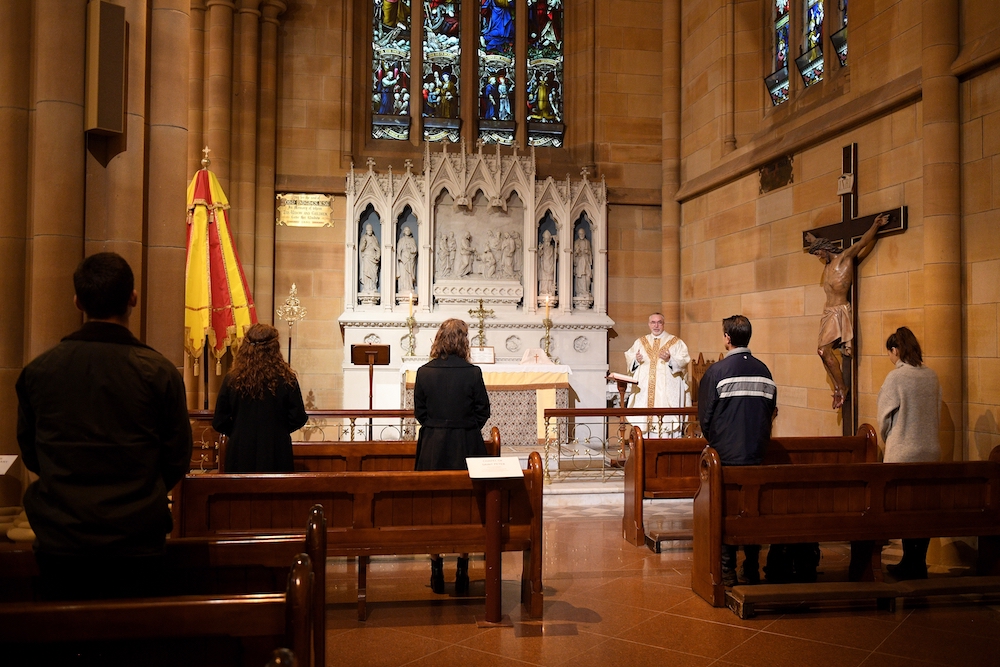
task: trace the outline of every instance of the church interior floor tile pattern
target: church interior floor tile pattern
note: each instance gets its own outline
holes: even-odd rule
[[[373,559],[368,582],[368,621],[359,623],[356,616],[356,580],[354,565],[341,558],[328,560],[328,664],[346,667],[437,666],[484,667],[526,665],[588,667],[622,667],[634,665],[784,667],[894,667],[943,665],[996,667],[1000,662],[1000,599],[975,596],[899,601],[894,612],[876,609],[875,603],[841,603],[805,608],[762,608],[754,619],[741,620],[728,609],[714,609],[690,591],[691,542],[664,542],[661,554],[625,543],[621,535],[621,504],[545,509],[544,563],[545,609],[543,621],[528,618],[519,604],[520,554],[504,554],[503,607],[513,627],[479,629],[475,620],[483,616],[484,566],[481,555],[472,555],[470,597],[454,596],[455,556],[445,557],[446,593],[434,596],[429,587],[429,565],[426,557]],[[849,554],[848,545],[824,545],[820,579],[845,580]],[[648,508],[658,516],[675,519],[690,516],[690,501],[673,501]],[[884,562],[894,562],[901,554],[898,542],[884,549]],[[932,567],[931,576],[948,574]]]

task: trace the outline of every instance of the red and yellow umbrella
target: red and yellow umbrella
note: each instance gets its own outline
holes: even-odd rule
[[[185,306],[185,348],[192,357],[196,376],[207,336],[209,348],[217,359],[216,372],[221,375],[221,360],[229,346],[241,342],[247,328],[258,321],[251,293],[234,245],[229,225],[228,200],[215,174],[207,169],[207,159],[202,162],[206,167],[197,171],[187,190],[187,248]]]

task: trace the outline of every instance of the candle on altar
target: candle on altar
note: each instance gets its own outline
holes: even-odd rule
[[[550,296],[546,294],[545,301],[545,307],[546,309],[545,314],[545,318],[549,320],[550,312]]]
[[[412,292],[410,292],[409,295],[409,317],[413,317],[413,304],[414,296]]]

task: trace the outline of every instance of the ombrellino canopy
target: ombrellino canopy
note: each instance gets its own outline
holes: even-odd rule
[[[254,303],[232,237],[229,224],[229,202],[215,174],[207,169],[207,159],[202,161],[205,167],[197,171],[187,190],[187,248],[185,302],[185,348],[193,359],[196,376],[206,340],[217,361],[216,372],[221,374],[221,359],[231,345],[240,343],[248,327],[257,322]]]

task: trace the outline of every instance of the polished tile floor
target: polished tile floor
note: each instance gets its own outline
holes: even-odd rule
[[[824,666],[900,667],[910,665],[1000,666],[1000,599],[972,596],[918,603],[901,601],[894,612],[876,610],[875,604],[833,605],[809,609],[762,609],[756,618],[742,621],[728,610],[712,608],[689,590],[690,542],[665,543],[661,554],[627,544],[621,537],[621,505],[546,511],[544,555],[545,613],[542,621],[528,619],[519,605],[520,554],[504,554],[503,611],[510,616],[513,627],[478,629],[475,620],[483,615],[483,560],[472,557],[470,598],[455,597],[449,582],[444,595],[434,595],[428,586],[429,564],[425,557],[375,559],[369,578],[369,619],[360,623],[356,617],[354,566],[341,558],[328,561],[328,664],[332,666],[479,666],[532,665],[586,667],[611,667],[639,665],[716,666]],[[846,577],[847,545],[825,546],[820,576],[831,581]],[[454,581],[454,559],[446,558],[446,581]],[[886,563],[899,558],[898,545],[884,551]],[[685,507],[667,508],[666,514],[684,515]]]

